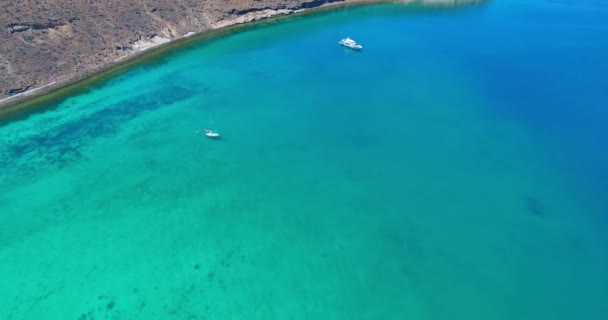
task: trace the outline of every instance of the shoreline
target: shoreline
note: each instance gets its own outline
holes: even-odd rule
[[[402,4],[406,6],[419,6],[425,8],[433,8],[458,7],[485,3],[487,0],[359,0],[345,0],[341,2],[326,3],[316,7],[295,10],[283,9],[268,9],[250,12],[233,18],[221,20],[214,23],[210,29],[197,32],[189,32],[173,39],[163,38],[143,44],[135,50],[122,57],[110,61],[99,67],[94,68],[81,75],[75,75],[64,80],[58,80],[0,100],[0,118],[9,115],[37,106],[41,106],[45,103],[60,99],[70,94],[80,91],[89,86],[110,78],[128,69],[132,66],[155,58],[193,43],[217,38],[253,27],[261,24],[294,17],[300,17],[343,8],[377,4]]]

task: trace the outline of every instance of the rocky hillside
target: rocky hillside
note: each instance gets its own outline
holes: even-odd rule
[[[18,0],[0,0],[0,87],[0,100],[32,89],[53,83],[57,84],[76,79],[150,46],[187,35],[275,14],[317,7],[325,4],[358,1],[354,0]],[[455,0],[429,0],[450,2]]]

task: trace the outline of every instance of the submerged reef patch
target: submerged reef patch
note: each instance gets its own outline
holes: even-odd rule
[[[542,203],[536,197],[530,196],[526,196],[525,199],[525,203],[528,214],[529,213],[534,216],[542,217],[546,215],[545,209]]]

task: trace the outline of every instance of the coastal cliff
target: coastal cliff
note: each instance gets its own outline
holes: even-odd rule
[[[0,14],[0,107],[13,102],[8,97],[27,96],[46,87],[52,88],[84,77],[152,47],[177,39],[231,25],[282,15],[295,13],[322,6],[359,2],[371,2],[363,0],[153,0],[90,1],[74,0],[32,0],[12,1],[4,0]],[[406,0],[398,2],[409,2],[451,5],[483,1],[479,0]]]

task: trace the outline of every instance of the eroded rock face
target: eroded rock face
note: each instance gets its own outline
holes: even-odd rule
[[[0,10],[0,54],[0,99],[24,91],[20,88],[34,88],[56,81],[64,81],[81,76],[130,53],[134,46],[157,42],[161,39],[172,39],[190,31],[197,32],[210,29],[212,22],[205,15],[205,7],[210,1],[182,0],[167,1],[123,0],[119,1],[107,0],[96,1],[80,0],[24,0],[20,1],[6,1]]]
[[[59,83],[77,78],[140,50],[187,35],[213,29],[230,24],[244,22],[273,15],[277,9],[282,14],[332,3],[362,1],[358,0],[118,0],[21,0],[17,1],[4,1],[0,9],[0,99],[51,83]],[[451,0],[427,0],[432,1],[455,1]]]

